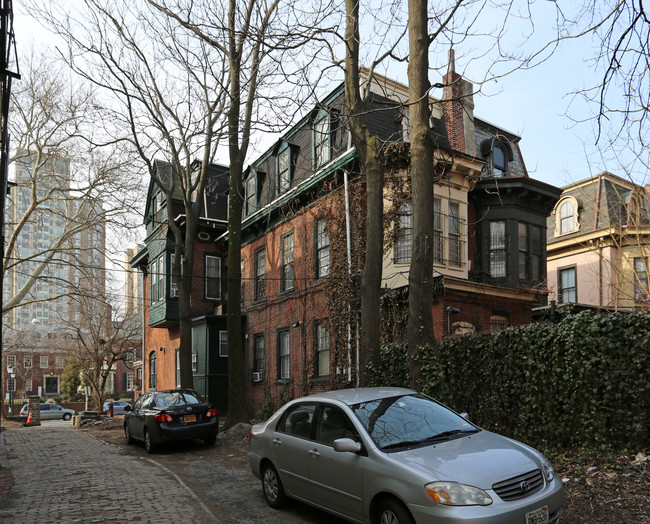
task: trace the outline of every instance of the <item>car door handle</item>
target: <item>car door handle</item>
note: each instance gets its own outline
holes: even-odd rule
[[[316,449],[313,449],[308,451],[310,455],[314,458],[318,458],[320,454],[319,453]]]
[[[274,438],[272,441],[273,445],[278,446],[279,446],[283,443],[282,442],[279,438]]]

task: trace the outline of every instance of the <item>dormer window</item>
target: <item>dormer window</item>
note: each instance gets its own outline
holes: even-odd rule
[[[495,136],[485,140],[480,144],[481,153],[487,160],[486,170],[484,176],[493,177],[503,177],[508,176],[509,172],[508,166],[514,157],[512,147],[507,138],[500,136]]]
[[[410,142],[410,132],[409,128],[410,124],[409,115],[409,110],[403,110],[402,115],[399,119],[398,123],[400,130],[401,140],[406,143]]]
[[[567,201],[561,206],[560,211],[560,233],[565,234],[574,231],[574,205],[572,201]]]
[[[289,189],[292,180],[291,159],[291,148],[287,146],[278,153],[277,162],[278,184],[279,191],[283,192]]]
[[[504,149],[500,145],[496,145],[493,149],[492,156],[493,168],[495,177],[501,177],[506,175],[506,169],[507,165],[506,160],[506,155]]]
[[[318,168],[330,161],[330,117],[328,113],[324,113],[314,122],[313,137],[314,167]]]
[[[257,206],[256,183],[256,172],[253,170],[251,170],[248,177],[244,180],[244,191],[245,195],[244,204],[244,216],[247,216],[255,212]]]
[[[572,197],[565,197],[559,201],[555,209],[556,221],[555,236],[563,235],[575,232],[579,230],[578,213],[578,203],[576,199]]]

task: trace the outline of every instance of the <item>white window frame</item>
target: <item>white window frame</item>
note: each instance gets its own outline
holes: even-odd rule
[[[219,357],[228,358],[228,332],[225,330],[219,330]]]
[[[331,255],[331,245],[329,237],[327,234],[327,223],[325,219],[317,219],[315,228],[316,238],[315,244],[316,252],[316,257],[315,257],[317,266],[316,273],[316,278],[323,278],[330,275]]]

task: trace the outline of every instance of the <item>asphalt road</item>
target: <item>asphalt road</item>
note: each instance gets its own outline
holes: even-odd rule
[[[8,429],[0,434],[0,523],[117,522],[198,523],[339,524],[343,521],[299,503],[294,503],[280,511],[270,509],[264,501],[259,481],[250,473],[246,459],[241,452],[219,444],[208,447],[199,441],[172,444],[149,456],[142,445],[126,445],[120,431],[88,432],[57,422],[48,421],[39,427]],[[2,484],[10,482],[10,489],[3,489]]]

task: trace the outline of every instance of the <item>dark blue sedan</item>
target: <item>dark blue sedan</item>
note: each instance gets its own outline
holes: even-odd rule
[[[213,445],[216,441],[219,426],[217,410],[196,392],[190,389],[176,389],[170,390],[144,393],[132,406],[125,409],[124,424],[124,430],[127,443],[131,443],[135,440],[143,441],[148,453],[152,453],[157,446],[166,442],[177,440],[200,439],[208,445]]]

